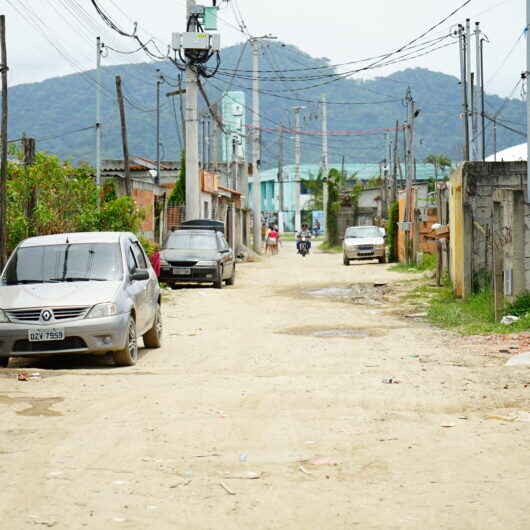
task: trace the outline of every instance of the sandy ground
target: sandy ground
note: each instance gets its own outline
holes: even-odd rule
[[[527,368],[503,366],[505,357],[467,346],[450,334],[398,315],[399,302],[390,294],[385,305],[367,305],[306,295],[306,290],[359,283],[403,281],[404,276],[375,263],[342,267],[340,255],[316,253],[303,260],[289,248],[277,257],[239,266],[236,286],[220,291],[208,288],[169,291],[164,309],[165,345],[161,350],[145,351],[136,367],[115,369],[107,358],[89,358],[16,361],[0,373],[0,528],[5,529],[31,528],[228,529],[530,529],[530,513],[527,506],[530,424],[527,417],[530,375]],[[21,369],[41,376],[22,383],[15,377]],[[335,329],[351,337],[326,336]],[[399,384],[384,384],[383,378],[397,378]]]

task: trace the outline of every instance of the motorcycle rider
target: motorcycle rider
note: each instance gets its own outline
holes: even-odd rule
[[[308,251],[310,250],[311,246],[311,235],[312,235],[308,225],[306,224],[302,224],[301,231],[297,233],[297,242],[296,244],[298,253],[300,253],[300,247],[302,242],[302,238],[305,238],[305,242],[307,246]]]

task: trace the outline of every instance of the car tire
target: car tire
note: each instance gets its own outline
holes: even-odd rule
[[[345,266],[349,266],[350,265],[350,261],[344,254],[343,259],[343,263]]]
[[[232,277],[226,280],[226,285],[231,286],[232,286],[235,284],[236,274],[236,267],[234,263]]]
[[[379,259],[378,257],[379,263],[383,264],[387,262],[386,257],[380,257]]]
[[[0,368],[7,368],[9,363],[9,357],[0,357]]]
[[[113,352],[113,359],[116,366],[131,366],[135,365],[138,358],[138,344],[136,328],[136,323],[131,314],[128,321],[127,330],[127,342],[125,348],[121,350]]]
[[[214,287],[217,289],[222,289],[223,287],[223,273],[224,275],[223,267],[221,266],[218,271],[218,276],[214,283]]]
[[[156,349],[161,347],[162,343],[163,328],[162,325],[162,315],[161,306],[159,303],[156,310],[155,317],[152,328],[146,332],[143,336],[144,344],[145,347],[151,349]]]

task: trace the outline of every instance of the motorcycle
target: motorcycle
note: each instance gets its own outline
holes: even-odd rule
[[[303,257],[305,257],[309,252],[309,239],[304,236],[300,239],[299,252],[302,256]]]

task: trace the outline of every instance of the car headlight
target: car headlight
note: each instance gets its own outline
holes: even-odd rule
[[[162,267],[166,267],[170,265],[169,264],[168,261],[164,259],[160,259],[160,264]]]
[[[112,303],[102,303],[96,305],[91,309],[86,318],[101,318],[111,316],[117,314],[118,310],[116,304]]]
[[[378,249],[385,249],[385,244],[377,244],[376,247]]]
[[[0,323],[6,323],[10,322],[5,311],[4,311],[0,309]]]
[[[198,267],[214,267],[218,264],[217,263],[216,261],[200,261],[196,263],[197,268]]]

